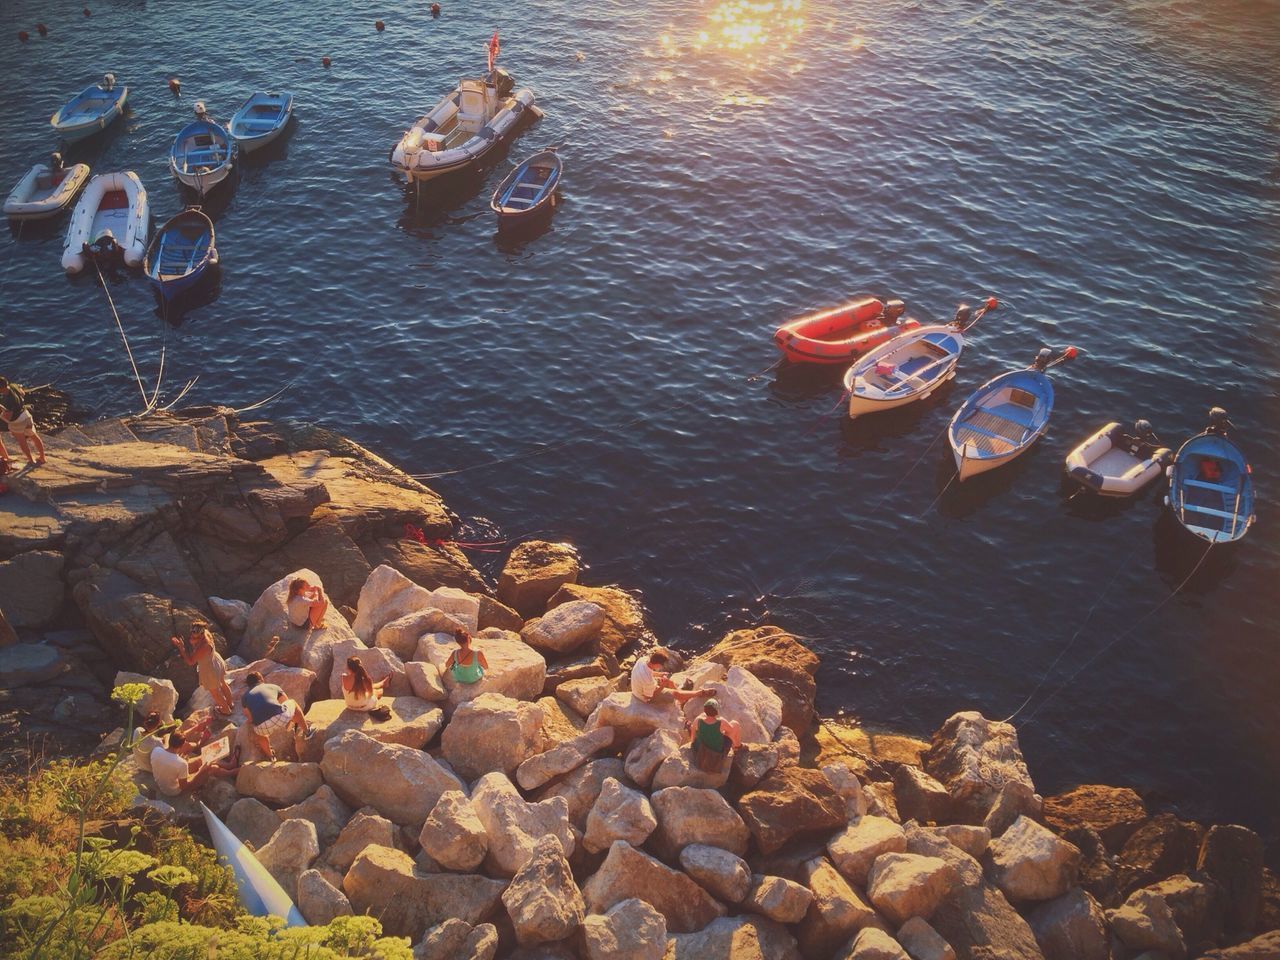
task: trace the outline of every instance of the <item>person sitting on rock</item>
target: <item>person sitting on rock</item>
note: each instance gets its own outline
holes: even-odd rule
[[[150,765],[159,793],[169,797],[178,797],[185,791],[195,789],[209,776],[228,777],[235,775],[239,767],[239,747],[221,763],[205,764],[200,756],[190,757],[186,755],[194,746],[176,731],[169,734],[164,745],[155,747],[150,754]]]
[[[313,730],[306,722],[302,709],[278,685],[266,683],[261,673],[254,671],[246,676],[246,690],[242,698],[243,710],[250,724],[254,741],[267,759],[273,762],[276,758],[269,739],[273,731],[293,726],[295,737],[302,736],[308,739],[313,735]]]
[[[703,713],[691,724],[686,724],[690,737],[694,765],[700,770],[711,773],[718,773],[722,771],[730,750],[740,747],[740,726],[737,722],[720,717],[718,702],[713,698],[707,700],[703,708]]]
[[[157,746],[163,747],[168,734],[175,731],[181,733],[187,743],[201,745],[208,739],[213,717],[206,711],[196,711],[180,724],[176,719],[164,722],[158,712],[152,710],[144,719],[141,725],[134,729],[132,739],[133,745],[132,752],[136,765],[147,772],[151,772],[150,755]]]
[[[682,705],[692,699],[702,696],[710,696],[714,691],[705,688],[696,690],[679,690],[664,669],[669,659],[669,655],[660,650],[655,650],[646,658],[639,658],[631,671],[630,685],[633,696],[647,703],[670,699]]]
[[[467,685],[479,682],[490,667],[483,652],[473,648],[471,634],[464,627],[454,631],[454,638],[459,648],[450,654],[445,666],[457,683]]]
[[[346,669],[341,677],[341,682],[345,706],[350,710],[368,713],[378,720],[389,720],[392,712],[386,707],[378,704],[388,678],[374,682],[358,656],[350,656],[346,662]]]
[[[191,626],[186,644],[176,636],[172,637],[172,642],[187,664],[196,668],[200,686],[210,693],[220,714],[227,717],[231,714],[234,700],[226,678],[227,669],[226,662],[218,652],[206,623],[195,621]]]
[[[46,460],[44,445],[35,428],[33,416],[26,402],[25,394],[19,386],[0,376],[0,419],[7,424],[8,430],[17,441],[28,463],[44,464]],[[0,442],[0,461],[7,465],[11,459],[1,439]],[[33,457],[31,448],[33,443],[38,456]]]
[[[312,629],[320,629],[326,625],[324,618],[329,605],[320,587],[309,583],[305,578],[296,578],[290,583],[286,605],[288,620],[295,627],[308,627]]]

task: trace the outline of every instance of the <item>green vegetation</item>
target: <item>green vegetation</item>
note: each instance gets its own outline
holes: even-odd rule
[[[0,958],[19,960],[275,960],[412,960],[407,938],[383,937],[379,921],[370,917],[340,917],[324,927],[286,928],[278,918],[254,918],[241,909],[231,871],[218,862],[216,854],[181,827],[141,820],[127,810],[136,791],[120,765],[132,745],[126,742],[117,756],[89,763],[52,762],[23,776],[0,780]],[[126,730],[132,730],[134,707],[148,691],[142,684],[118,686],[112,696],[127,708]]]

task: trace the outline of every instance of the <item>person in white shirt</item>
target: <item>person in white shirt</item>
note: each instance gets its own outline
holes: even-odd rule
[[[197,788],[208,776],[230,777],[236,775],[239,765],[238,761],[239,751],[238,747],[227,759],[228,763],[204,764],[199,756],[188,758],[184,753],[187,743],[181,734],[176,732],[169,735],[164,746],[155,746],[150,755],[151,770],[160,793],[169,797],[179,797],[183,792]]]
[[[667,654],[660,650],[654,650],[647,658],[638,659],[632,670],[630,685],[633,696],[645,702],[649,702],[669,698],[682,705],[694,698],[712,696],[713,690],[705,688],[687,691],[678,689],[665,670],[669,658]]]

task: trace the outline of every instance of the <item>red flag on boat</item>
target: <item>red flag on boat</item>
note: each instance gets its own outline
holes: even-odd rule
[[[488,68],[491,73],[493,71],[496,59],[500,52],[500,48],[499,35],[496,29],[488,44]]]

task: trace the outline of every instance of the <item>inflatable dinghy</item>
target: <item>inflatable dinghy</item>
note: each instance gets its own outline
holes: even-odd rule
[[[1105,425],[1075,448],[1066,458],[1065,467],[1068,476],[1085,488],[1103,496],[1126,497],[1136,493],[1161,476],[1173,459],[1173,452],[1160,444],[1150,423],[1140,419],[1134,425],[1133,434],[1127,433],[1119,422],[1113,422]]]
[[[68,208],[88,181],[90,173],[89,164],[79,163],[52,172],[50,164],[36,164],[18,183],[5,202],[3,210],[10,219],[19,220],[48,218],[57,215]]]
[[[92,257],[120,257],[128,267],[140,266],[145,254],[150,225],[149,205],[146,191],[137,175],[129,171],[96,175],[91,179],[73,213],[69,224],[62,264],[68,274],[80,273]]]
[[[1211,423],[1207,430],[1184,442],[1167,471],[1170,481],[1169,493],[1165,501],[1178,521],[1188,532],[1212,544],[1232,542],[1242,539],[1256,519],[1254,512],[1254,491],[1250,466],[1244,454],[1226,435],[1231,426],[1224,409],[1215,407],[1210,412]]]
[[[774,333],[775,343],[789,361],[796,363],[843,364],[907,331],[919,329],[919,321],[901,318],[906,306],[898,299],[885,303],[873,297],[799,317],[780,326]]]

